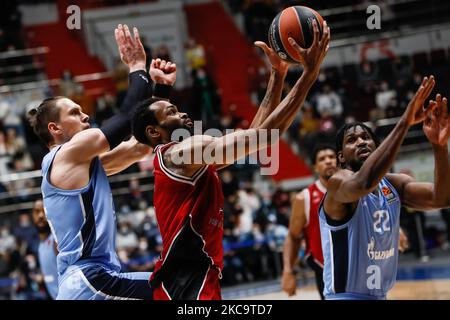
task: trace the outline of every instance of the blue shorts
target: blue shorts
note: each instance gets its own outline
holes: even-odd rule
[[[149,281],[152,272],[143,272],[121,273],[110,270],[100,265],[91,265],[76,266],[74,265],[68,268],[64,274],[60,278],[57,300],[152,300],[153,294]]]
[[[337,294],[330,294],[325,296],[325,300],[386,300],[386,296],[382,296],[366,295],[351,293],[339,293]]]

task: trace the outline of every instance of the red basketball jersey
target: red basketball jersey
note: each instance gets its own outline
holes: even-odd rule
[[[196,284],[189,295],[179,295],[179,299],[196,299],[195,295],[199,295],[203,288],[206,275],[210,269],[217,269],[220,278],[223,265],[223,247],[222,243],[223,229],[223,194],[220,180],[215,169],[211,166],[204,166],[190,178],[175,173],[167,168],[162,160],[164,152],[177,141],[155,147],[154,170],[154,206],[163,244],[163,248],[160,258],[156,263],[152,279],[157,278],[155,285],[162,284],[163,288],[171,285],[173,295],[177,294],[180,283],[187,279],[192,283],[197,283],[203,287],[199,288]],[[182,279],[178,282],[173,282],[174,278]]]
[[[306,223],[304,231],[306,236],[307,244],[306,252],[306,256],[311,255],[318,264],[323,268],[323,255],[322,251],[320,230],[319,221],[319,206],[326,192],[326,189],[320,181],[321,180],[317,180],[317,181],[304,190],[305,206]]]

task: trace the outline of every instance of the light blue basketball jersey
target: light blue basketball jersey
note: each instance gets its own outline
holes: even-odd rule
[[[397,271],[400,213],[401,203],[397,192],[387,179],[383,178],[379,184],[377,195],[370,193],[359,200],[356,210],[350,220],[341,225],[336,225],[325,216],[322,202],[319,214],[322,246],[324,257],[324,294],[326,299],[385,299],[387,293],[395,283]]]
[[[64,190],[54,187],[49,181],[49,170],[56,154],[60,150],[61,145],[52,149],[44,158],[42,164],[42,182],[41,186],[46,216],[58,247],[57,265],[59,276],[63,274],[69,266],[74,265],[80,266],[91,263],[102,265],[111,270],[120,272],[120,263],[115,250],[116,226],[116,219],[112,195],[108,179],[99,159],[95,158],[89,182],[85,187],[73,190]]]
[[[58,292],[58,278],[57,263],[56,259],[57,257],[55,251],[53,235],[51,233],[47,239],[39,242],[38,253],[39,262],[41,270],[47,290],[52,298],[56,299]]]

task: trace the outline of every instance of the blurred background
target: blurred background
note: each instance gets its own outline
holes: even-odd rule
[[[442,0],[323,1],[241,0],[214,1],[200,0],[135,1],[131,0],[81,0],[76,2],[81,14],[79,22],[73,15],[76,11],[69,0],[4,0],[0,17],[0,299],[48,299],[36,254],[39,240],[30,216],[33,201],[40,198],[40,163],[47,150],[33,133],[26,120],[26,112],[47,97],[55,95],[67,96],[81,105],[95,128],[115,113],[127,91],[128,71],[119,59],[113,33],[114,28],[119,22],[138,27],[149,59],[160,58],[173,61],[178,65],[177,81],[171,100],[195,120],[201,120],[204,128],[247,128],[265,93],[270,67],[263,54],[252,43],[257,40],[267,41],[267,31],[272,20],[278,12],[290,5],[305,5],[314,8],[327,20],[332,35],[331,48],[316,83],[310,92],[302,110],[280,144],[280,169],[274,176],[260,176],[259,165],[234,165],[220,172],[225,199],[223,295],[224,299],[253,298],[288,299],[280,289],[282,265],[281,253],[288,226],[292,196],[315,180],[308,160],[315,143],[334,142],[336,131],[342,124],[356,120],[370,123],[381,137],[386,137],[402,113],[424,75],[433,74],[437,80],[435,91],[448,97],[450,86],[450,2]],[[401,223],[410,241],[410,249],[401,255],[397,283],[391,297],[401,299],[450,299],[450,211],[413,212],[404,207]],[[153,207],[153,155],[149,155],[145,160],[110,178],[118,220],[117,250],[125,271],[151,271],[161,249],[161,241]],[[411,174],[421,181],[433,181],[434,160],[430,145],[419,126],[409,130],[393,170]],[[303,261],[304,249],[299,252],[298,272],[299,293],[295,299],[317,299],[313,273]],[[381,29],[370,30],[365,23],[370,16],[365,9],[375,3],[381,10]],[[301,67],[291,67],[284,89],[285,95],[302,72]]]

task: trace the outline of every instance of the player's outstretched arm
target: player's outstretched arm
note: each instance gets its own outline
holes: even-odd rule
[[[124,170],[134,163],[140,160],[149,153],[150,148],[137,142],[133,136],[130,140],[123,142],[113,149],[99,156],[107,176],[115,174]],[[168,61],[157,59],[153,59],[150,66],[149,72],[152,79],[154,81],[159,85],[167,87],[171,87],[175,83],[176,77],[176,65]]]
[[[123,103],[119,110],[119,113],[106,121],[104,125],[99,129],[88,129],[78,133],[67,143],[62,147],[61,151],[67,159],[74,159],[75,162],[80,163],[88,162],[95,157],[112,149],[118,145],[131,134],[131,126],[130,122],[134,109],[140,101],[151,96],[151,84],[146,72],[145,67],[146,56],[144,49],[140,40],[137,28],[134,28],[134,35],[132,36],[127,25],[119,25],[115,30],[115,36],[121,59],[130,68],[130,85]]]
[[[338,217],[332,216],[331,212],[327,208],[331,199],[340,204],[352,203],[371,192],[378,184],[392,166],[398,151],[409,128],[413,125],[422,122],[426,117],[428,112],[435,107],[435,103],[430,103],[426,109],[423,104],[433,89],[435,83],[433,75],[429,78],[425,77],[422,83],[406,109],[400,120],[392,131],[379,147],[370,155],[364,163],[359,171],[355,173],[349,170],[341,170],[331,177],[328,183],[328,191],[325,202],[325,209],[333,219],[342,219],[343,217]],[[343,139],[351,139],[351,135],[347,138]]]
[[[323,34],[320,38],[319,30],[315,20],[313,20],[314,40],[310,48],[304,49],[297,44],[293,38],[289,38],[290,45],[299,53],[300,59],[304,69],[302,74],[290,92],[273,111],[262,123],[258,128],[263,129],[278,129],[282,135],[292,123],[296,115],[303,104],[310,89],[316,80],[319,73],[321,64],[328,52],[330,39],[330,31],[325,20],[323,23]]]
[[[274,50],[267,46],[267,44],[261,41],[256,41],[255,45],[263,50],[271,65],[270,78],[267,86],[265,95],[251,124],[250,128],[258,127],[272,112],[281,100],[283,85],[288,70],[289,64],[281,59]]]
[[[435,163],[434,179],[434,183],[429,183],[417,182],[410,176],[403,174],[391,174],[387,177],[399,191],[403,203],[408,206],[415,209],[426,210],[442,208],[450,206],[450,170],[450,166],[447,143],[450,136],[450,118],[448,114],[448,106],[447,98],[442,98],[441,94],[436,94],[436,100],[431,102],[436,106],[433,111],[429,113],[423,124],[423,130],[433,147]]]
[[[279,137],[284,133],[291,124],[304,101],[309,90],[317,78],[321,64],[328,51],[330,38],[329,29],[324,21],[324,32],[321,38],[317,25],[313,20],[314,40],[310,48],[303,49],[290,37],[290,44],[299,52],[304,69],[303,73],[291,91],[267,118],[258,127],[237,131],[218,138],[203,136],[193,136],[172,147],[165,152],[166,160],[165,164],[171,166],[179,166],[185,175],[193,174],[201,165],[225,165],[230,164],[278,141]],[[272,136],[272,129],[278,130],[278,136]],[[194,164],[188,164],[189,161],[194,161]]]
[[[297,194],[292,202],[291,216],[289,223],[289,232],[285,240],[283,248],[283,269],[281,283],[282,288],[289,296],[296,295],[296,277],[294,271],[294,266],[296,262],[301,243],[301,234],[306,224],[305,205],[305,196],[303,192]]]
[[[145,156],[150,153],[151,149],[149,146],[140,143],[132,136],[128,141],[124,141],[112,150],[101,155],[100,159],[107,175],[108,176],[118,173],[124,170],[133,164],[139,161]]]

